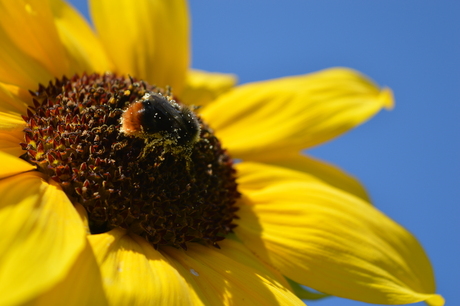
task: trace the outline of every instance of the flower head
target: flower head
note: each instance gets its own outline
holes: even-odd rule
[[[0,152],[2,166],[0,172],[0,221],[5,230],[0,241],[0,300],[2,305],[17,305],[26,303],[92,305],[253,305],[302,305],[301,299],[334,295],[372,303],[401,304],[425,301],[431,305],[443,305],[443,298],[436,294],[432,269],[423,249],[411,234],[370,205],[367,194],[359,182],[335,167],[301,154],[302,150],[329,140],[367,120],[382,108],[391,108],[393,104],[391,90],[379,88],[364,76],[350,69],[336,68],[306,75],[237,86],[232,76],[188,70],[188,19],[186,3],[180,0],[122,1],[91,0],[90,5],[97,35],[73,8],[61,0],[6,1],[0,1]],[[325,294],[307,293],[300,285],[311,287]]]

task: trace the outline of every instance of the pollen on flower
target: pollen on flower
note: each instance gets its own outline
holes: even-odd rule
[[[34,106],[29,108],[24,118],[25,122],[23,149],[27,151],[22,158],[37,166],[38,170],[59,183],[72,202],[82,204],[88,212],[91,233],[100,233],[119,227],[144,237],[156,248],[162,245],[170,245],[186,249],[186,244],[190,242],[206,243],[216,246],[236,226],[233,222],[237,208],[234,204],[239,196],[232,161],[210,128],[190,109],[164,90],[133,79],[107,74],[103,75],[93,74],[57,80],[46,87],[41,85],[36,92],[32,92]]]

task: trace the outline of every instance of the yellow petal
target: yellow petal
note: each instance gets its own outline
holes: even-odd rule
[[[113,66],[109,60],[101,43],[89,25],[79,12],[62,0],[52,0],[51,2],[55,23],[61,40],[69,56],[72,66],[71,70],[77,73],[88,72],[86,73],[96,72],[100,73],[113,70]]]
[[[192,296],[184,280],[165,258],[142,238],[128,236],[122,229],[115,229],[107,233],[88,236],[101,270],[105,290],[110,305],[192,305]]]
[[[219,97],[215,102],[205,108],[201,113],[204,118],[216,132],[216,134],[235,157],[246,159],[257,159],[268,152],[278,152],[297,151],[317,145],[329,140],[366,121],[383,107],[391,108],[393,102],[390,89],[381,90],[363,76],[352,70],[343,68],[336,68],[302,76],[290,77],[240,86]]]
[[[81,219],[84,228],[86,233],[89,235],[91,234],[89,223],[88,215],[86,210],[85,207],[78,203],[75,203],[74,206]]]
[[[97,262],[90,246],[86,244],[84,249],[81,253],[63,281],[59,283],[49,291],[30,302],[31,305],[38,306],[61,305],[71,306],[92,305],[103,306],[108,304],[102,284],[102,279]]]
[[[4,178],[12,176],[23,172],[27,172],[36,169],[36,167],[30,164],[16,156],[0,151],[0,178]]]
[[[434,294],[435,288],[433,272],[429,261],[421,246],[410,233],[370,205],[350,194],[316,180],[288,180],[292,176],[292,170],[286,170],[285,174],[286,178],[260,188],[246,191],[238,212],[240,219],[235,232],[248,248],[264,261],[270,263],[287,277],[299,283],[328,294],[370,303],[385,304],[403,304],[429,300],[443,301],[441,297]],[[268,177],[273,175],[280,176],[281,168],[265,165],[264,174]],[[262,171],[261,166],[254,171]]]
[[[2,200],[0,204],[0,223],[2,227],[2,239],[0,239],[0,294],[3,305],[18,305],[44,293],[63,280],[86,244],[85,234],[79,217],[66,195],[59,188],[44,181],[42,177],[34,171],[0,180],[0,193]]]
[[[229,90],[236,85],[237,81],[236,76],[229,74],[217,73],[213,73],[197,70],[189,70],[187,75],[185,88],[180,98],[182,102],[189,105],[204,106],[215,100],[218,96]]]
[[[12,96],[13,96],[14,100],[14,104],[20,104],[20,113],[23,114],[25,113],[25,108],[26,110],[28,106],[33,106],[32,96],[31,95],[30,90],[35,90],[39,86],[36,86],[32,89],[26,88],[4,83],[0,83],[2,87],[9,91]],[[4,102],[5,101],[0,102],[3,104]]]
[[[263,158],[267,163],[305,173],[341,190],[348,192],[366,201],[369,201],[369,197],[363,185],[358,180],[337,167],[319,160],[294,152],[287,152],[282,155],[277,156],[273,158],[268,158],[265,155]],[[262,173],[257,171],[254,173],[254,167],[259,167],[255,164],[245,162],[237,165],[238,171],[246,180],[251,177],[242,173],[249,171],[254,175],[256,173],[261,173],[260,174],[260,178],[254,178],[256,179],[253,183],[260,185],[264,180],[271,180],[271,178],[263,177],[263,170]]]
[[[27,151],[22,150],[21,146],[18,144],[23,141],[23,139],[19,138],[25,134],[22,132],[22,128],[18,128],[18,129],[12,131],[6,132],[0,130],[0,151],[16,157],[18,157],[25,153]],[[17,166],[12,166],[12,170],[13,168]]]
[[[70,66],[54,23],[52,14],[48,0],[18,0],[16,1],[1,1],[0,7],[0,81],[6,83],[16,85],[24,88],[35,89],[39,82],[45,84],[55,76],[60,77],[68,72]]]
[[[4,112],[17,115],[18,118],[20,114],[26,114],[28,104],[23,101],[25,100],[20,99],[18,95],[21,90],[16,86],[0,83],[0,112]],[[30,93],[29,96],[30,99]]]
[[[25,153],[19,144],[24,141],[24,135],[23,131],[25,124],[24,120],[16,113],[6,113],[0,111],[0,151],[18,157]],[[6,173],[10,173],[5,167],[14,171],[19,165],[19,164],[15,162],[13,166],[6,163],[4,168],[3,166],[2,171],[6,171]]]
[[[94,24],[107,53],[112,60],[116,67],[116,72],[143,79],[160,87],[172,86],[173,93],[179,96],[184,84],[189,61],[189,30],[187,6],[185,0],[171,0],[167,1],[155,0],[139,0],[134,3],[128,0],[118,1],[115,6],[112,0],[92,0],[89,5]]]
[[[10,113],[0,112],[0,129],[3,130],[9,130],[16,129],[19,127],[25,127],[25,123],[24,121],[18,113]]]
[[[306,172],[291,170],[282,167],[268,166],[264,164],[253,162],[243,162],[236,165],[238,176],[237,180],[238,184],[238,190],[244,194],[262,189],[266,187],[280,183],[284,183],[295,182],[305,180],[320,182],[322,181],[314,176]],[[270,171],[268,176],[267,174],[267,166]]]
[[[186,278],[189,285],[193,287],[204,305],[305,305],[288,289],[289,286],[280,274],[265,265],[246,248],[240,243],[227,239],[219,243],[221,250],[192,243],[188,245],[189,249],[185,251],[165,247],[164,252],[170,256],[178,263],[177,267],[179,272]]]

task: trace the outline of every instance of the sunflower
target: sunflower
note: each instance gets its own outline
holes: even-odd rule
[[[424,301],[431,305],[444,305],[443,297],[436,295],[432,269],[423,249],[411,234],[373,207],[359,182],[337,168],[302,154],[302,150],[325,142],[364,122],[381,109],[393,107],[390,89],[381,89],[364,76],[350,69],[336,68],[305,75],[237,86],[234,76],[189,69],[188,15],[186,3],[180,0],[90,1],[94,31],[77,11],[61,0],[1,0],[0,5],[0,153],[2,165],[0,172],[0,223],[3,229],[0,241],[0,305],[303,305],[302,300],[332,295],[370,303],[403,304]],[[322,293],[306,291],[305,285]]]

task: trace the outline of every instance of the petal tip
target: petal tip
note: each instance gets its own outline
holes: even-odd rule
[[[426,304],[430,306],[443,306],[445,305],[445,301],[443,297],[442,296],[437,294],[433,294],[431,297],[426,300],[425,301]]]
[[[386,109],[388,110],[392,110],[394,108],[395,104],[394,100],[394,96],[393,92],[390,88],[386,87],[382,89],[379,96],[379,100],[381,101],[381,105]]]

